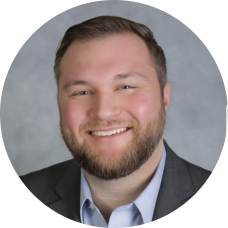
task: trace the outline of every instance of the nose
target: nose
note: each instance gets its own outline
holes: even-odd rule
[[[95,120],[104,121],[110,121],[116,119],[120,112],[119,103],[118,99],[114,96],[116,95],[106,94],[100,94],[95,97],[91,106],[90,113],[90,117]]]

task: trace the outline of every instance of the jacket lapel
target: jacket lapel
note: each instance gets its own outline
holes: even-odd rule
[[[153,217],[153,221],[158,219],[170,213],[178,208],[186,202],[195,192],[194,188],[191,181],[187,168],[183,160],[176,155],[169,147],[167,143],[164,140],[164,144],[166,149],[166,161],[162,180],[157,200]]]
[[[64,216],[75,221],[80,222],[80,185],[81,173],[80,169],[75,162],[74,162],[63,175],[57,184],[54,189],[57,194],[59,197],[59,199],[53,203],[52,203],[48,205],[51,209]]]

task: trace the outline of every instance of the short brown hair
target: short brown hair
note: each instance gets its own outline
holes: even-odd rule
[[[128,32],[133,33],[139,36],[146,44],[151,54],[153,60],[154,60],[159,82],[161,89],[163,95],[163,90],[167,80],[167,74],[166,59],[163,51],[161,47],[157,43],[151,30],[146,26],[142,24],[131,21],[120,17],[114,16],[100,16],[88,20],[81,23],[73,26],[68,29],[65,34],[61,41],[56,54],[54,69],[56,79],[58,84],[60,75],[60,63],[65,53],[71,44],[75,41],[83,42],[88,41],[95,39],[103,38],[108,35],[121,34]]]

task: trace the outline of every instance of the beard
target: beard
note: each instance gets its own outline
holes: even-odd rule
[[[146,129],[142,132],[140,132],[137,122],[134,120],[127,121],[133,126],[130,130],[133,130],[133,140],[129,144],[127,150],[123,152],[119,158],[114,161],[111,159],[107,162],[102,156],[102,154],[98,154],[93,152],[88,146],[85,140],[83,144],[79,144],[73,132],[69,129],[64,127],[61,119],[60,123],[62,136],[64,140],[66,145],[71,152],[74,158],[80,167],[86,171],[90,174],[102,180],[109,180],[118,179],[129,175],[138,169],[150,158],[157,147],[163,135],[166,117],[166,113],[163,101],[157,118],[147,124]],[[95,126],[100,126],[99,123],[92,123],[80,127],[81,133],[86,127]],[[108,124],[113,127],[117,122],[113,122]],[[118,123],[126,123],[126,121],[118,121]]]

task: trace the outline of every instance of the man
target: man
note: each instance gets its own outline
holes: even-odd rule
[[[61,121],[60,121],[62,136],[74,159],[53,166],[21,177],[23,181],[36,197],[49,207],[66,217],[85,224],[102,227],[126,227],[139,225],[150,222],[166,215],[178,208],[194,195],[209,177],[210,172],[194,165],[178,157],[169,147],[163,139],[166,113],[170,103],[170,84],[167,80],[166,60],[163,51],[154,38],[152,33],[146,26],[118,17],[102,16],[84,22],[68,29],[63,38],[57,51],[54,68],[58,87],[58,99]]]

